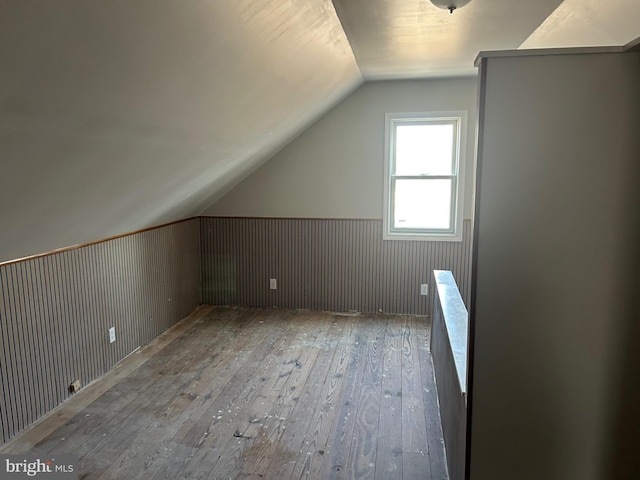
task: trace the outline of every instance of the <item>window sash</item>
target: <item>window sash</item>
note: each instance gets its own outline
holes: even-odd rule
[[[407,155],[407,150],[399,148],[400,130],[404,127],[425,127],[429,129],[423,133],[418,145],[412,145],[417,148],[424,147],[429,148],[429,156],[417,155],[418,162],[413,167],[441,170],[436,175],[455,175],[457,167],[456,162],[457,154],[458,132],[459,127],[457,119],[432,119],[428,120],[413,120],[393,121],[393,132],[392,173],[395,174],[399,169],[403,171],[411,169],[411,154]],[[450,131],[445,134],[451,134],[450,142],[440,143],[443,139],[437,137],[443,133],[438,133],[438,127],[449,127]],[[414,171],[403,175],[431,175],[423,171],[418,172]],[[442,171],[442,166],[438,160],[446,159],[447,166],[446,171]],[[413,143],[410,136],[404,140],[409,144],[403,142],[403,146],[407,147]],[[444,152],[439,149],[443,147],[450,150],[449,155],[441,156]],[[431,142],[425,144],[424,141]],[[429,127],[434,127],[434,130]]]
[[[463,189],[465,173],[467,138],[467,111],[441,111],[420,113],[385,113],[385,131],[384,188],[383,239],[388,240],[455,241],[462,241],[462,234],[464,199],[465,193]],[[451,174],[447,171],[426,167],[423,173],[406,172],[406,174],[396,174],[397,135],[399,127],[412,125],[453,125],[452,166]],[[449,206],[442,204],[443,208],[413,214],[412,210],[411,195],[409,191],[403,198],[402,189],[398,194],[397,183],[401,180],[438,180],[448,180],[450,185]],[[430,193],[417,193],[416,205],[437,202],[437,190]],[[439,227],[446,225],[445,217],[448,217],[449,228],[412,228],[429,224]],[[403,222],[396,222],[396,215],[402,215]],[[445,194],[439,184],[440,198]],[[406,188],[414,188],[408,181]],[[436,145],[435,155],[440,151]],[[413,227],[401,226],[403,223]],[[418,141],[418,145],[426,143]],[[428,170],[434,170],[432,175]]]
[[[421,234],[454,234],[456,230],[456,211],[457,207],[456,203],[458,183],[458,179],[457,175],[411,176],[402,175],[404,176],[392,176],[391,180],[389,202],[389,232],[394,233]],[[430,228],[396,227],[396,181],[405,179],[423,181],[427,182],[431,180],[445,179],[451,181],[450,195],[449,222],[449,228]]]

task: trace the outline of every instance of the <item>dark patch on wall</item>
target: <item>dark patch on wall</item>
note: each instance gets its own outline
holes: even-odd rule
[[[256,306],[338,311],[382,312],[427,315],[432,310],[432,296],[420,296],[420,284],[430,282],[432,269],[452,270],[466,304],[468,298],[470,271],[470,221],[464,221],[463,242],[382,241],[382,222],[378,220],[246,218],[201,217],[202,268],[202,291],[203,303],[223,305]],[[277,279],[277,290],[269,290],[269,278]]]
[[[1,441],[5,442],[70,396],[69,385],[78,378],[83,386],[99,377],[139,346],[143,345],[192,311],[200,302],[200,272],[199,219],[187,221],[33,259],[0,266],[0,411]],[[116,328],[116,343],[109,343],[108,327]]]

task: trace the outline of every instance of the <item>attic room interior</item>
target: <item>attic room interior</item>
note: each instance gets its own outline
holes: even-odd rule
[[[549,0],[238,0],[151,1],[1,0],[0,13],[0,479],[46,477],[51,467],[63,478],[139,479],[306,478],[310,479],[599,480],[638,478],[640,467],[640,399],[636,276],[640,226],[640,0]],[[412,137],[417,154],[402,150]],[[29,464],[43,469],[26,477]]]

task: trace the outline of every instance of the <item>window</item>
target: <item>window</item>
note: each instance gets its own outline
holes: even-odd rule
[[[461,241],[462,230],[464,146],[466,138],[466,112],[439,112],[414,114],[386,114],[385,174],[384,239],[393,239]]]

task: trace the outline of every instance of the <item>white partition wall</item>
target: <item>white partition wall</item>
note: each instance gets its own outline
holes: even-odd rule
[[[638,356],[630,331],[637,331],[633,294],[636,289],[640,187],[640,53],[619,49],[558,52],[500,52],[480,56],[480,95],[477,199],[474,238],[474,266],[471,308],[472,349],[468,475],[473,480],[550,480],[627,478],[633,472],[627,462],[640,441],[624,436],[639,419],[630,399],[637,398],[638,371],[631,366]]]

